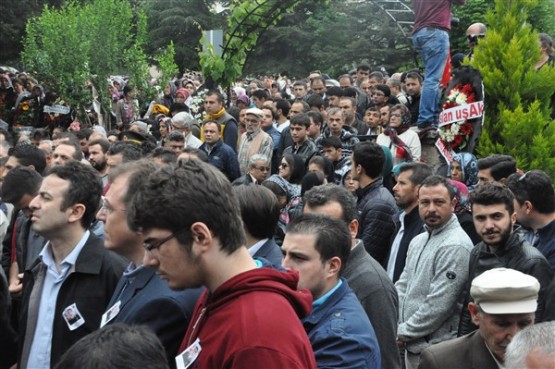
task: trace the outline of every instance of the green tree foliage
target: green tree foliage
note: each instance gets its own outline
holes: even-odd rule
[[[148,84],[149,72],[146,53],[142,50],[147,37],[146,26],[146,17],[141,13],[134,13],[130,3],[124,0],[95,0],[84,4],[69,2],[60,9],[45,7],[41,16],[30,20],[27,25],[22,58],[26,69],[32,72],[51,90],[56,92],[72,106],[83,107],[91,102],[91,83],[95,87],[103,106],[108,107],[108,75],[121,74],[129,76],[130,81],[136,84],[147,96],[150,92]]]
[[[200,53],[200,63],[202,72],[210,82],[228,87],[241,76],[248,56],[257,46],[260,35],[269,27],[276,24],[286,14],[293,11],[303,0],[236,0],[230,2],[230,9],[231,13],[228,17],[228,27],[225,31],[222,55],[216,55],[210,46]],[[314,3],[325,3],[327,0],[318,0]]]
[[[148,35],[149,41],[145,47],[146,52],[152,55],[158,55],[171,41],[174,45],[175,51],[175,61],[181,71],[189,70],[199,70],[199,42],[202,36],[202,30],[222,28],[225,23],[224,14],[215,14],[210,10],[215,1],[203,0],[147,0],[141,5],[148,17]]]
[[[555,179],[555,124],[550,117],[550,100],[555,91],[555,69],[546,65],[539,71],[535,71],[535,64],[539,59],[538,35],[527,22],[528,15],[536,6],[536,0],[495,0],[495,9],[486,13],[486,21],[489,26],[487,37],[481,41],[476,50],[471,64],[482,73],[485,89],[485,97],[486,111],[484,131],[480,140],[478,151],[483,156],[495,153],[501,153],[513,155],[522,169],[542,168]]]
[[[288,14],[278,25],[270,27],[266,33],[261,37],[257,48],[249,58],[246,68],[247,72],[253,74],[281,71],[285,69],[291,76],[305,76],[312,70],[318,69],[333,76],[348,72],[361,62],[366,62],[373,66],[382,66],[391,71],[399,70],[404,65],[414,65],[413,51],[392,19],[387,16],[380,7],[371,1],[349,2],[335,0],[324,6],[308,1],[298,7],[294,14]]]
[[[468,0],[464,6],[456,6],[452,8],[454,17],[459,20],[458,24],[453,27],[451,31],[451,48],[453,53],[459,52],[468,53],[468,47],[466,39],[466,30],[472,23],[482,23],[489,25],[486,19],[486,12],[493,9],[495,4],[495,0]],[[538,5],[529,11],[528,22],[539,32],[555,35],[555,23],[554,19],[555,9],[555,1],[551,0],[538,0]]]
[[[39,14],[45,5],[57,8],[64,0],[45,0],[41,1],[33,0],[2,0],[0,3],[0,64],[7,64],[12,66],[19,67],[18,59],[19,55],[23,48],[22,41],[22,37],[25,31],[25,27],[27,19]]]

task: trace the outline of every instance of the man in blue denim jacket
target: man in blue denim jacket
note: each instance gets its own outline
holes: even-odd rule
[[[349,256],[351,245],[351,235],[344,221],[317,214],[305,214],[296,218],[289,223],[282,247],[284,255],[283,266],[299,271],[299,289],[309,289],[314,299],[312,313],[303,319],[303,324],[306,330],[314,352],[318,368],[335,368],[350,369],[361,368],[376,369],[381,368],[381,356],[375,332],[359,301],[348,285],[347,281],[339,277]]]

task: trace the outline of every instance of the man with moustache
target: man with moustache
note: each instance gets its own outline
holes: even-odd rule
[[[485,183],[474,191],[471,195],[472,211],[475,228],[482,240],[471,252],[469,264],[469,281],[488,270],[501,267],[513,269],[532,276],[536,278],[540,284],[536,322],[544,321],[546,290],[553,276],[553,271],[543,255],[526,241],[523,233],[514,225],[516,221],[516,214],[514,210],[515,197],[508,187],[498,183]],[[459,329],[459,336],[472,332],[477,327],[471,322],[469,309],[463,309]],[[471,301],[469,295],[471,285],[467,285],[465,290],[467,298],[464,305]]]
[[[130,262],[119,281],[102,318],[101,327],[118,322],[133,325],[145,324],[159,337],[165,349],[170,367],[175,367],[175,357],[197,300],[200,294],[200,289],[193,289],[182,291],[171,291],[166,282],[160,279],[155,270],[144,266],[143,261],[145,252],[142,233],[130,230],[127,221],[127,207],[134,194],[149,174],[155,171],[157,166],[153,161],[145,159],[122,164],[110,172],[110,187],[102,201],[102,205],[97,214],[97,219],[104,222],[105,248],[125,257]]]
[[[398,347],[405,348],[405,363],[407,369],[415,369],[419,366],[420,353],[433,344],[449,340],[455,337],[462,307],[462,295],[468,275],[468,260],[473,243],[460,225],[454,212],[456,202],[453,186],[443,177],[435,175],[427,178],[422,182],[418,192],[418,201],[419,213],[425,224],[425,232],[415,237],[410,244],[405,267],[396,285],[399,297]]]
[[[108,173],[107,158],[106,156],[111,144],[106,140],[102,139],[90,141],[88,151],[89,149],[89,155],[88,160],[92,167],[97,170],[102,180],[102,186],[104,187],[108,183],[108,179],[107,175]]]

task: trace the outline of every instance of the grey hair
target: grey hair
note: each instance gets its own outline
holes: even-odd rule
[[[256,162],[259,161],[263,161],[266,163],[270,163],[270,159],[266,156],[261,154],[253,154],[249,159],[248,163],[249,167],[253,167],[256,166]]]
[[[343,109],[335,107],[331,107],[333,108],[328,109],[327,115],[329,116],[334,115],[338,113],[341,113],[341,115],[344,119],[345,117],[345,111],[344,113]]]
[[[185,129],[189,131],[191,130],[192,126],[195,121],[194,117],[190,114],[186,112],[181,112],[177,114],[171,119],[172,123],[180,129]]]
[[[555,331],[555,321],[549,321],[536,324],[528,327],[517,333],[507,347],[505,357],[505,365],[506,369],[519,369],[526,368],[525,362],[528,355],[532,352],[537,352],[551,357],[555,357],[555,340],[552,335]]]

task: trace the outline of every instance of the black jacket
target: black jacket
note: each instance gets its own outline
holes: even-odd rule
[[[51,352],[51,367],[55,366],[65,351],[81,338],[98,329],[100,325],[102,315],[112,295],[125,266],[121,259],[114,257],[109,251],[104,248],[103,242],[91,233],[83,248],[78,256],[73,269],[62,284],[57,297],[52,331]],[[30,341],[33,337],[35,331],[26,332],[27,327],[35,327],[39,308],[39,300],[34,305],[30,304],[31,294],[37,281],[37,292],[39,297],[45,270],[45,266],[39,257],[31,268],[25,271],[23,282],[22,308],[19,333],[19,365],[25,368],[30,348]],[[75,303],[85,320],[84,324],[74,330],[70,331],[62,316],[63,309]],[[30,336],[26,337],[27,332]]]
[[[408,249],[410,243],[412,239],[424,231],[424,223],[419,214],[418,206],[416,206],[404,217],[404,232],[399,247],[394,269],[393,282],[394,283],[398,280],[405,266]],[[395,222],[396,230],[392,239],[392,243],[401,227],[399,216],[395,216]]]
[[[461,336],[471,332],[477,328],[472,324],[467,306],[469,301],[471,301],[470,290],[472,280],[479,275],[488,270],[501,267],[514,269],[526,274],[530,275],[538,279],[540,286],[538,301],[538,307],[536,313],[536,322],[540,322],[544,320],[545,298],[547,288],[553,277],[553,271],[544,256],[536,249],[529,244],[524,238],[523,234],[517,229],[511,234],[504,247],[498,250],[495,254],[488,251],[488,247],[485,243],[481,242],[473,248],[469,261],[469,276],[466,289],[465,288],[466,297],[464,307],[462,312],[458,335]]]
[[[392,237],[395,230],[395,226],[393,218],[397,208],[393,196],[384,186],[381,178],[366,186],[357,190],[358,201],[357,206],[358,219],[360,224],[357,236],[364,242],[365,247],[369,254],[386,269],[386,261],[390,250]]]

